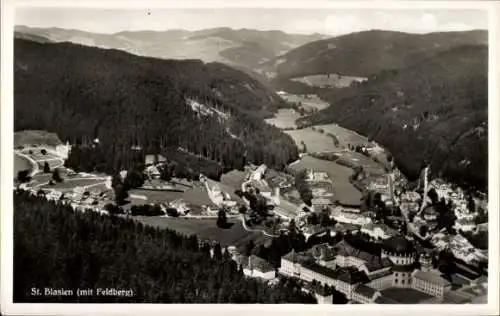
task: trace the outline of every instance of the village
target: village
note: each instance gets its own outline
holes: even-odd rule
[[[154,223],[155,218],[169,220],[167,227],[176,229],[176,223],[187,223],[191,221],[211,220],[212,230],[224,230],[223,224],[228,222],[239,223],[244,231],[266,238],[261,246],[269,249],[269,241],[283,236],[302,235],[307,246],[298,251],[294,249],[281,257],[278,267],[256,253],[245,251],[248,242],[238,244],[226,243],[223,251],[228,251],[247,276],[273,283],[281,275],[300,279],[304,283],[303,290],[314,292],[319,303],[330,304],[345,301],[353,304],[376,303],[475,303],[484,301],[487,295],[487,249],[478,249],[465,237],[487,231],[487,210],[484,196],[476,196],[473,210],[464,190],[438,179],[429,181],[426,173],[416,188],[409,189],[407,183],[397,169],[368,183],[362,206],[344,205],[338,202],[328,173],[309,169],[303,172],[303,185],[311,194],[308,204],[303,200],[293,176],[268,169],[265,165],[247,166],[233,186],[200,175],[198,182],[174,177],[167,181],[162,180],[160,170],[166,158],[160,155],[145,155],[144,185],[128,192],[126,205],[117,208],[112,176],[103,174],[78,172],[63,166],[72,147],[68,144],[51,147],[25,147],[14,151],[18,157],[29,161],[32,166],[28,181],[18,181],[16,189],[29,191],[33,194],[71,206],[74,210],[83,211],[89,210],[105,214],[115,213],[120,216],[142,219],[148,216],[147,223]],[[438,207],[441,202],[448,206],[456,219],[448,228],[440,228]],[[204,239],[212,244],[221,242],[216,235]],[[127,177],[127,170],[119,173],[123,182]],[[442,253],[452,253],[451,259],[443,257]],[[197,228],[193,227],[189,233],[197,234]],[[477,220],[481,215],[486,220],[482,222]]]

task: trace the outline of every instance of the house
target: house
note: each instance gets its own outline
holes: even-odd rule
[[[187,204],[187,203],[180,199],[179,200],[175,200],[169,203],[169,207],[172,208],[176,209],[179,213],[183,215],[187,214],[190,210],[190,208]]]
[[[324,172],[315,172],[312,170],[308,170],[307,175],[306,181],[314,182],[318,182],[329,181],[329,178],[328,173]]]
[[[146,166],[153,165],[154,165],[161,162],[165,162],[167,161],[165,157],[163,155],[157,154],[146,154],[144,160],[145,158],[144,162]]]
[[[372,222],[371,218],[364,216],[360,214],[356,214],[345,212],[341,212],[333,215],[334,219],[338,222],[345,223],[360,225],[364,225]]]
[[[151,165],[153,166],[148,166],[146,169],[146,174],[153,179],[159,179],[161,175],[160,171],[158,169],[155,165]]]
[[[267,261],[255,255],[252,255],[248,257],[247,263],[243,263],[243,271],[246,276],[253,277],[261,278],[267,280],[271,280],[276,277],[275,270]]]
[[[362,233],[366,233],[367,234],[371,237],[375,239],[387,239],[398,234],[397,230],[393,229],[390,227],[384,224],[379,224],[369,223],[362,226],[361,231]]]

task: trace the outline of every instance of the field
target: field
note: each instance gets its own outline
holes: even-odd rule
[[[364,136],[360,135],[355,132],[342,127],[336,124],[328,124],[324,125],[315,125],[314,127],[317,129],[323,129],[325,134],[330,133],[336,136],[342,146],[348,147],[348,144],[355,145],[364,145],[368,143],[368,139]]]
[[[95,185],[105,182],[101,179],[66,179],[66,180],[60,183],[56,183],[53,185],[44,185],[39,188],[44,189],[58,189],[62,190],[67,189],[72,189],[77,187],[81,187]]]
[[[286,94],[281,97],[286,100],[286,101],[299,103],[300,102],[304,108],[308,110],[315,109],[319,110],[327,108],[330,105],[315,95],[310,95],[302,96],[290,94]]]
[[[129,198],[132,204],[145,204],[157,202],[170,202],[179,199],[181,199],[188,203],[198,205],[213,205],[205,190],[196,186],[191,187],[184,192],[162,191],[149,190],[137,189],[133,189],[128,192],[132,195],[145,196],[147,200],[136,198]]]
[[[229,194],[232,200],[233,200],[239,203],[243,203],[243,200],[235,194],[235,190],[240,189],[241,189],[241,186],[236,188],[235,188],[232,186],[210,179],[207,179],[208,182],[210,186],[211,187],[215,185],[218,185],[220,189],[224,192]],[[207,196],[208,199],[208,193],[204,192]]]
[[[237,170],[233,170],[229,172],[222,175],[220,183],[225,186],[233,188],[233,191],[237,189],[241,189],[241,184],[245,181],[245,177],[246,173],[243,171]]]
[[[316,171],[320,171],[327,172],[333,181],[333,188],[335,195],[334,199],[339,200],[340,203],[352,205],[356,205],[360,203],[362,195],[349,181],[349,177],[353,174],[353,170],[347,167],[339,165],[335,162],[317,159],[309,156],[305,156],[300,161],[289,166],[292,171],[299,171],[303,169],[312,169]]]
[[[41,145],[56,146],[62,143],[55,133],[50,133],[45,131],[37,130],[27,130],[25,131],[21,131],[14,133],[14,146],[16,147],[30,145]]]
[[[339,149],[335,146],[332,138],[328,136],[324,133],[323,134],[315,131],[310,127],[298,130],[290,130],[284,131],[293,138],[298,147],[301,148],[301,142],[304,141],[308,153],[318,152],[335,151],[339,151]]]
[[[14,155],[14,176],[17,176],[17,173],[20,171],[27,170],[31,170],[32,168],[30,161],[23,157],[18,155]]]
[[[314,75],[291,79],[291,80],[304,83],[310,86],[325,87],[338,88],[342,88],[350,86],[353,82],[366,80],[366,78],[355,77],[345,76],[341,76],[334,74],[323,74],[321,75]]]
[[[221,243],[223,247],[232,245],[238,247],[245,246],[252,239],[257,245],[267,240],[269,238],[258,232],[249,232],[244,229],[239,221],[240,220],[230,220],[228,221],[234,225],[227,229],[217,228],[215,219],[195,219],[181,218],[159,217],[148,217],[138,216],[133,218],[144,224],[152,225],[158,227],[171,229],[183,234],[190,235],[196,234],[199,239],[210,240],[210,241],[215,240]]]
[[[300,116],[299,112],[298,114],[294,109],[279,109],[278,111],[273,118],[268,119],[264,120],[269,124],[281,129],[296,128],[298,127],[295,123],[295,122]]]

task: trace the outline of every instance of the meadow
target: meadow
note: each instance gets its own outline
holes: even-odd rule
[[[29,160],[23,157],[18,155],[14,155],[14,176],[16,177],[18,172],[20,171],[27,170],[31,170],[32,168],[32,166]]]
[[[360,81],[366,80],[366,78],[346,76],[341,76],[334,74],[323,74],[319,75],[315,75],[307,76],[296,78],[291,79],[291,80],[304,83],[310,86],[322,87],[341,88],[349,87],[352,83]]]
[[[299,112],[298,114],[294,109],[279,109],[278,111],[273,118],[265,119],[265,121],[269,124],[281,129],[288,129],[293,128],[293,129],[297,128],[297,126],[295,122],[300,116]]]
[[[132,204],[145,204],[157,202],[170,202],[179,199],[181,199],[188,203],[196,205],[214,205],[208,196],[208,193],[203,189],[197,186],[193,186],[192,188],[187,189],[183,192],[167,191],[152,190],[140,189],[133,189],[129,191],[129,194],[133,196],[143,196],[147,199],[143,199],[131,197],[129,199]]]
[[[62,182],[58,183],[54,183],[53,185],[48,185],[48,184],[40,186],[41,189],[54,189],[65,190],[72,189],[78,187],[82,187],[86,186],[97,185],[104,182],[104,180],[100,179],[94,179],[88,178],[90,179],[67,179]]]
[[[247,245],[251,239],[257,245],[266,241],[269,238],[258,232],[247,232],[242,226],[239,220],[233,220],[229,219],[228,222],[232,224],[231,228],[225,229],[218,228],[216,224],[216,219],[201,219],[181,218],[159,217],[153,217],[135,216],[134,219],[144,224],[146,224],[161,228],[166,228],[174,230],[182,234],[189,235],[197,235],[199,239],[212,241],[213,240],[217,241],[224,247],[228,246],[243,247]]]
[[[326,108],[330,105],[328,103],[322,100],[316,95],[311,94],[302,96],[302,95],[287,94],[281,97],[286,100],[286,101],[299,103],[300,102],[305,109],[308,110],[314,109],[321,110]]]
[[[244,171],[237,170],[233,170],[229,172],[222,175],[220,183],[225,186],[233,188],[233,191],[241,188],[242,183],[246,180],[245,179],[246,172]]]
[[[305,156],[300,161],[289,166],[289,168],[293,173],[305,169],[310,169],[317,171],[327,172],[333,183],[332,185],[335,196],[333,198],[343,204],[355,205],[359,205],[362,196],[361,192],[354,187],[349,181],[350,176],[353,174],[353,170],[345,166],[343,166],[331,161],[317,159],[309,156]]]
[[[296,130],[290,130],[284,131],[293,138],[298,147],[301,148],[301,142],[305,142],[307,153],[321,152],[326,152],[339,151],[340,149],[336,147],[332,138],[326,135],[326,133],[320,133],[313,130],[312,127]]]

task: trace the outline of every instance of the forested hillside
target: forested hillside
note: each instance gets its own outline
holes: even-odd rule
[[[300,286],[292,280],[282,279],[276,286],[270,286],[260,281],[245,278],[242,271],[237,269],[236,263],[216,245],[214,249],[214,258],[210,257],[208,245],[200,246],[195,236],[182,236],[173,231],[145,226],[130,219],[100,215],[94,212],[73,212],[70,207],[29,195],[25,192],[14,192],[14,303],[31,302],[143,303],[316,303],[315,297],[301,291]],[[119,290],[133,290],[133,297],[100,296],[95,295],[77,297],[75,291],[73,296],[31,296],[31,288],[43,288],[64,289],[82,289],[113,288]]]
[[[85,139],[99,138],[108,170],[115,171],[131,159],[130,150],[132,146],[140,146],[147,152],[164,152],[168,148],[182,148],[194,154],[206,157],[220,164],[226,169],[241,168],[246,161],[281,168],[298,157],[297,149],[292,139],[281,131],[264,123],[262,119],[276,110],[282,101],[278,96],[244,73],[222,64],[214,63],[205,64],[198,60],[162,60],[135,56],[121,51],[99,49],[67,43],[45,44],[25,40],[15,39],[15,130],[38,129],[57,133],[63,141],[78,143]]]
[[[334,122],[368,136],[387,148],[394,156],[402,171],[411,176],[417,176],[424,159],[431,163],[434,174],[442,172],[444,176],[460,183],[484,188],[487,184],[488,148],[488,81],[487,73],[488,47],[479,45],[458,47],[437,54],[408,68],[397,70],[383,71],[364,83],[340,90],[332,90],[328,93],[323,92],[322,97],[330,102],[330,107],[302,121],[302,125]]]
[[[281,79],[317,74],[333,73],[350,76],[369,77],[385,70],[398,69],[407,67],[437,53],[455,47],[472,44],[487,44],[488,36],[487,31],[449,32],[443,33],[413,34],[391,31],[372,30],[359,32],[322,40],[311,42],[294,49],[266,64],[271,68],[276,68],[278,75]]]

